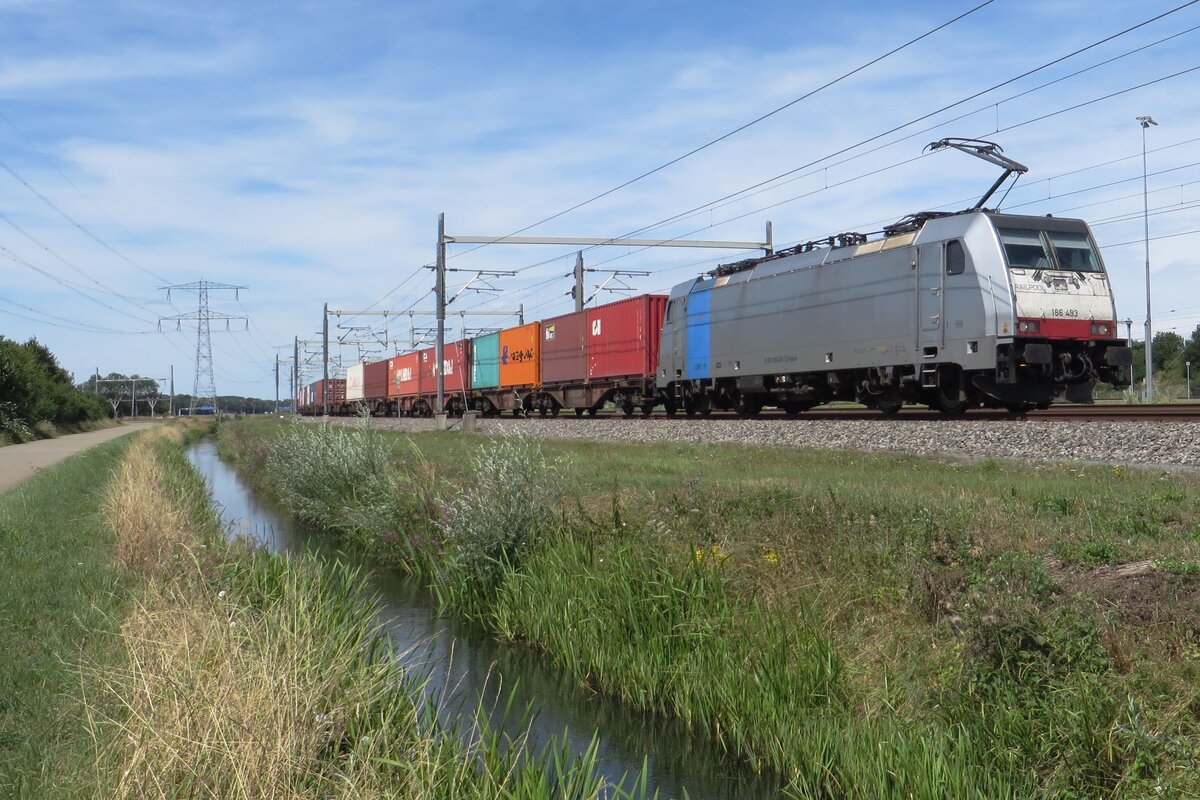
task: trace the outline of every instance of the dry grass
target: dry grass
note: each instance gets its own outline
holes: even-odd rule
[[[154,435],[135,443],[109,492],[105,512],[118,537],[117,551],[124,571],[147,579],[119,634],[128,658],[123,669],[95,671],[89,682],[102,688],[92,699],[90,728],[100,750],[98,761],[106,796],[125,798],[169,797],[282,798],[370,796],[376,790],[375,766],[387,736],[350,738],[371,713],[407,711],[409,719],[389,720],[383,726],[415,727],[415,710],[389,702],[388,665],[367,658],[362,626],[361,619],[342,617],[343,609],[310,605],[313,591],[347,589],[303,564],[274,571],[266,585],[230,573],[229,590],[213,588],[211,557],[196,539],[186,511],[167,486]]]
[[[120,468],[119,473],[109,486],[104,507],[105,516],[117,536],[116,551],[119,566],[126,577],[138,576],[163,578],[178,573],[185,558],[190,558],[194,537],[189,531],[188,510],[176,501],[164,483],[155,450],[155,442],[164,438],[179,438],[179,431],[172,429],[157,429],[134,444]]]

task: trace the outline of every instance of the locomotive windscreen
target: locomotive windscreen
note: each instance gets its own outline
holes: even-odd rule
[[[1061,270],[1081,272],[1103,272],[1102,268],[1087,234],[1063,231],[1043,231],[1028,229],[997,228],[1010,268],[1040,270]]]

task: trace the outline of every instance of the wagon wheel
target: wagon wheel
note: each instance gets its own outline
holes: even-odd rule
[[[620,409],[624,417],[629,417],[633,415],[635,408],[634,403],[626,401],[620,405]]]
[[[551,410],[551,415],[556,418],[560,412],[560,408],[556,403]]]
[[[672,401],[667,401],[664,405],[664,409],[667,416],[672,417],[676,415],[678,410],[677,405]]]
[[[640,408],[641,412],[644,417],[648,417],[652,414],[655,404],[651,402],[647,402],[642,404]]]
[[[588,407],[587,412],[588,416],[596,416],[598,409],[595,407]]]
[[[586,409],[581,407],[575,407],[574,410],[576,417],[580,417],[584,416]]]
[[[544,406],[540,406],[538,409],[539,417],[545,418],[548,413],[548,409]]]

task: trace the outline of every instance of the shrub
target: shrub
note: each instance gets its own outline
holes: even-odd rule
[[[491,597],[507,571],[518,571],[523,560],[536,548],[553,525],[561,492],[554,468],[546,462],[540,447],[534,440],[520,433],[509,433],[483,448],[472,462],[466,487],[446,501],[441,525],[448,553],[438,585],[444,590],[450,589],[456,600],[443,592],[443,599],[460,606],[473,606],[475,602]]]

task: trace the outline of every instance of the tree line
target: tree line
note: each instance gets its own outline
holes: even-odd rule
[[[1200,397],[1200,324],[1195,329],[1187,339],[1172,331],[1161,331],[1154,336],[1151,356],[1156,385],[1173,386],[1178,394],[1186,394],[1187,364],[1191,363],[1192,397]],[[1135,386],[1145,380],[1145,342],[1134,342],[1133,377]]]
[[[56,426],[74,426],[108,417],[108,410],[103,400],[76,387],[71,374],[61,367],[52,352],[33,338],[22,344],[0,336],[0,434],[16,441],[23,441],[40,436],[52,435]]]

